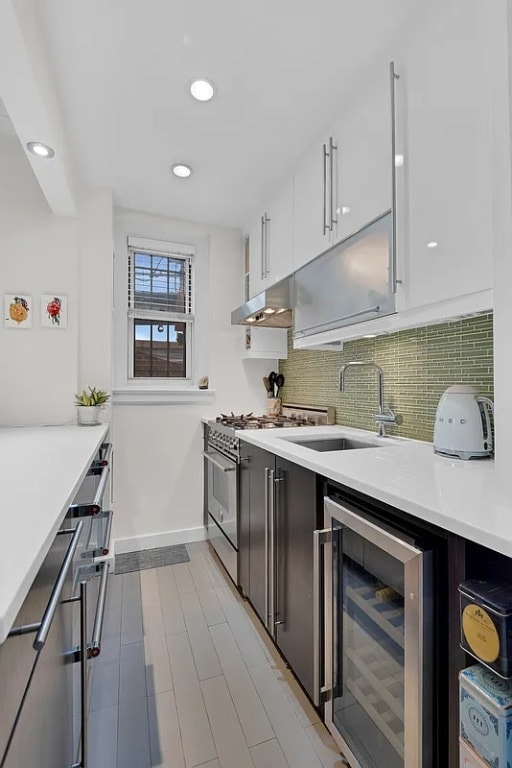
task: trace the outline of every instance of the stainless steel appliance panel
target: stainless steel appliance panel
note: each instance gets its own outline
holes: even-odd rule
[[[208,465],[208,513],[222,529],[224,533],[232,543],[233,547],[238,548],[237,512],[238,496],[238,466],[236,461],[227,458],[219,452],[210,448],[204,455]]]
[[[237,562],[238,554],[227,539],[213,518],[209,516],[208,521],[207,532],[208,540],[217,553],[227,571],[235,583],[237,583]]]
[[[325,641],[326,645],[325,688],[328,699],[324,710],[327,726],[353,765],[363,768],[432,768],[432,742],[430,730],[432,707],[430,683],[432,637],[430,552],[423,551],[405,536],[378,524],[350,507],[325,498],[325,530],[330,531],[325,560]]]
[[[60,603],[57,608],[45,645],[39,652],[34,649],[35,632],[11,636],[0,646],[0,767],[5,768],[28,768],[33,765],[42,768],[68,768],[72,763],[72,700],[71,668],[63,654],[71,648],[71,634],[73,605]],[[70,543],[70,534],[57,535],[14,623],[14,627],[39,623],[43,617]],[[62,598],[72,595],[72,575],[70,570],[62,591]]]
[[[294,273],[294,337],[303,337],[391,314],[395,311],[395,300],[392,283],[390,278],[392,257],[392,218],[389,212],[384,215],[344,241],[338,244]]]

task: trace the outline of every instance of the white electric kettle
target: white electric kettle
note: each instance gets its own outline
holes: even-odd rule
[[[493,440],[490,415],[493,411],[493,403],[489,398],[479,395],[476,389],[469,385],[459,384],[450,387],[445,391],[440,400],[437,409],[434,432],[434,451],[439,454],[466,459],[490,457],[493,451]]]

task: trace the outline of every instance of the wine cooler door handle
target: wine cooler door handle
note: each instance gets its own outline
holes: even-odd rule
[[[269,468],[265,468],[264,489],[264,551],[265,555],[264,580],[264,593],[265,627],[269,629],[269,475],[270,471]]]
[[[313,647],[314,654],[313,667],[313,703],[318,707],[322,702],[322,667],[325,636],[321,613],[321,606],[324,600],[324,573],[322,553],[322,546],[331,542],[331,528],[315,530],[313,534]]]
[[[276,582],[276,556],[275,533],[275,495],[274,490],[275,470],[271,469],[269,473],[269,547],[268,571],[269,577],[269,630],[271,635],[275,640],[276,604],[275,596]]]

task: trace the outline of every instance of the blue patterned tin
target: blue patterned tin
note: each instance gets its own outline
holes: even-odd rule
[[[459,676],[460,708],[460,736],[490,768],[512,768],[512,681],[502,679],[481,665],[477,664],[462,671]]]

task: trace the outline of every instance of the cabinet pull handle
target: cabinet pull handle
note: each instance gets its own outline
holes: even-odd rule
[[[276,476],[274,472],[273,478],[272,491],[274,498],[274,524],[273,528],[274,542],[274,619],[273,627],[274,626],[273,636],[275,640],[277,633],[274,629],[280,625],[284,624],[284,619],[280,612],[279,601],[280,588],[279,587],[279,540],[280,506],[280,485],[284,482],[285,478]]]
[[[97,507],[99,512],[101,511],[103,499],[110,471],[110,467],[107,463],[107,465],[103,467],[98,485],[95,496],[93,502],[93,507]]]
[[[100,579],[100,583],[97,604],[94,621],[92,639],[91,645],[89,649],[89,655],[94,658],[100,655],[101,651],[101,641],[103,629],[108,581],[109,569],[109,563],[105,561],[101,564],[102,572]]]
[[[67,529],[59,531],[59,534],[68,534],[72,532],[72,537],[68,547],[67,551],[41,622],[40,626],[33,644],[34,650],[39,651],[44,647],[58,606],[60,601],[61,594],[78,545],[83,524],[80,520],[74,529]]]
[[[81,689],[80,693],[81,707],[81,768],[88,768],[88,656],[87,633],[87,581],[80,581],[80,644],[81,648],[80,659],[80,679]]]
[[[268,630],[269,627],[269,612],[270,608],[269,603],[269,472],[270,472],[269,468],[265,468],[264,498],[265,530],[265,559],[264,582],[265,614],[265,625]]]
[[[265,277],[265,268],[264,253],[265,245],[264,247],[265,239],[265,220],[264,216],[261,216],[261,239],[260,248],[261,254],[260,252],[261,270],[261,279],[263,280]]]
[[[327,209],[327,146],[324,142],[323,147],[323,228],[322,235],[325,236],[327,229],[326,219]]]
[[[396,207],[397,203],[396,186],[396,81],[399,77],[395,70],[395,62],[391,61],[389,66],[390,72],[390,97],[391,119],[391,168],[392,202],[391,206],[392,220],[391,246],[390,275],[391,288],[393,294],[397,294],[397,285],[402,281],[397,279],[396,245],[397,233],[397,218]]]
[[[377,305],[372,307],[345,315],[331,321],[327,325],[323,323],[309,327],[301,332],[302,336],[310,335],[315,329],[325,326],[324,330],[328,330],[332,327],[336,327],[337,324],[343,321],[375,312],[378,313],[381,311],[381,307]]]
[[[334,154],[338,148],[334,141],[333,137],[329,137],[329,148],[330,170],[330,225],[329,229],[333,230],[333,226],[337,224],[337,218],[334,217],[334,186],[335,182],[334,165]]]
[[[264,216],[265,228],[265,243],[264,247],[265,259],[265,270],[264,277],[267,278],[270,274],[269,251],[269,244],[268,246],[269,238],[269,231],[268,224],[270,223],[270,219],[265,212]]]
[[[318,707],[322,702],[322,678],[321,671],[324,634],[321,628],[321,613],[320,606],[323,600],[322,577],[323,572],[322,565],[321,549],[322,545],[329,543],[331,535],[331,529],[327,528],[322,530],[315,530],[313,533],[313,645],[314,651],[313,674],[313,703]]]

